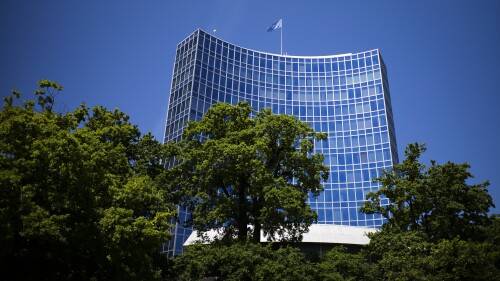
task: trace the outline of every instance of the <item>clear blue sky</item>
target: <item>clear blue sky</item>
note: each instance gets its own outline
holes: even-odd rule
[[[102,105],[111,109],[118,108],[131,116],[131,120],[144,132],[151,131],[158,139],[162,139],[176,45],[199,27],[210,33],[216,28],[216,36],[241,46],[267,52],[279,53],[279,32],[266,33],[266,29],[279,18],[283,18],[283,49],[291,55],[323,55],[356,52],[379,48],[388,68],[397,138],[401,157],[407,142],[427,142],[428,150],[424,159],[432,158],[441,163],[448,161],[469,162],[476,178],[473,182],[491,180],[490,192],[497,206],[494,211],[498,213],[500,209],[500,83],[500,1],[429,1],[371,1],[268,1],[257,0],[193,1],[153,0],[144,1],[114,0],[103,1],[23,0],[2,0],[0,4],[0,94],[6,97],[15,87],[29,97],[36,87],[36,81],[43,78],[55,80],[64,85],[64,91],[57,101],[56,109],[63,111],[72,110],[84,101],[89,105]]]

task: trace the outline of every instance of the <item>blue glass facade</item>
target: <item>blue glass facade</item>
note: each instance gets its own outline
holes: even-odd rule
[[[188,120],[200,120],[205,112],[214,104],[220,101],[236,105],[240,101],[247,101],[256,112],[262,108],[271,108],[273,113],[293,115],[311,124],[314,130],[328,133],[328,141],[315,143],[315,152],[325,154],[325,163],[330,169],[330,177],[324,184],[325,189],[318,198],[310,197],[307,201],[318,214],[318,224],[329,224],[377,227],[382,225],[383,217],[375,215],[364,215],[358,211],[367,193],[378,189],[378,184],[370,181],[381,174],[382,169],[390,169],[398,160],[394,126],[386,68],[378,50],[329,56],[296,56],[269,54],[240,47],[217,38],[201,30],[197,30],[178,45],[173,73],[164,142],[179,141]],[[175,230],[176,237],[164,245],[164,251],[173,256],[182,252],[182,243],[192,231],[182,226],[182,222],[189,214],[182,211]]]

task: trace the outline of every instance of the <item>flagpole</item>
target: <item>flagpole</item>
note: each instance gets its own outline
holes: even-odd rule
[[[274,23],[268,28],[267,32],[271,32],[279,28],[280,30],[280,55],[283,55],[283,51],[282,47],[283,43],[282,36],[282,31],[283,27],[282,20],[281,18],[280,20]]]
[[[283,55],[282,46],[282,37],[283,23],[281,18],[281,22],[280,35],[280,54]]]

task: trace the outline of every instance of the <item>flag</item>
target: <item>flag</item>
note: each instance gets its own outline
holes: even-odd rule
[[[279,20],[271,25],[268,29],[267,32],[271,32],[279,28],[282,28],[282,19]]]

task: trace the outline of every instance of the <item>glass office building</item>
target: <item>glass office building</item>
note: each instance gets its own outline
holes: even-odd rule
[[[262,108],[271,108],[274,114],[289,114],[309,123],[314,129],[328,134],[328,140],[316,143],[315,152],[325,154],[325,163],[330,169],[330,177],[324,184],[324,191],[316,198],[312,196],[307,201],[318,214],[318,224],[380,227],[384,219],[377,215],[366,215],[358,211],[367,193],[378,189],[379,185],[370,180],[380,175],[383,169],[390,169],[398,160],[395,133],[386,68],[378,50],[327,56],[298,56],[271,54],[240,47],[217,38],[201,30],[197,30],[177,46],[167,117],[164,143],[180,139],[188,120],[198,121],[213,104],[220,102],[236,104],[240,101],[247,101],[256,112]],[[164,251],[170,256],[181,254],[183,243],[192,231],[181,224],[190,215],[181,209],[174,231],[175,237],[164,245]]]

